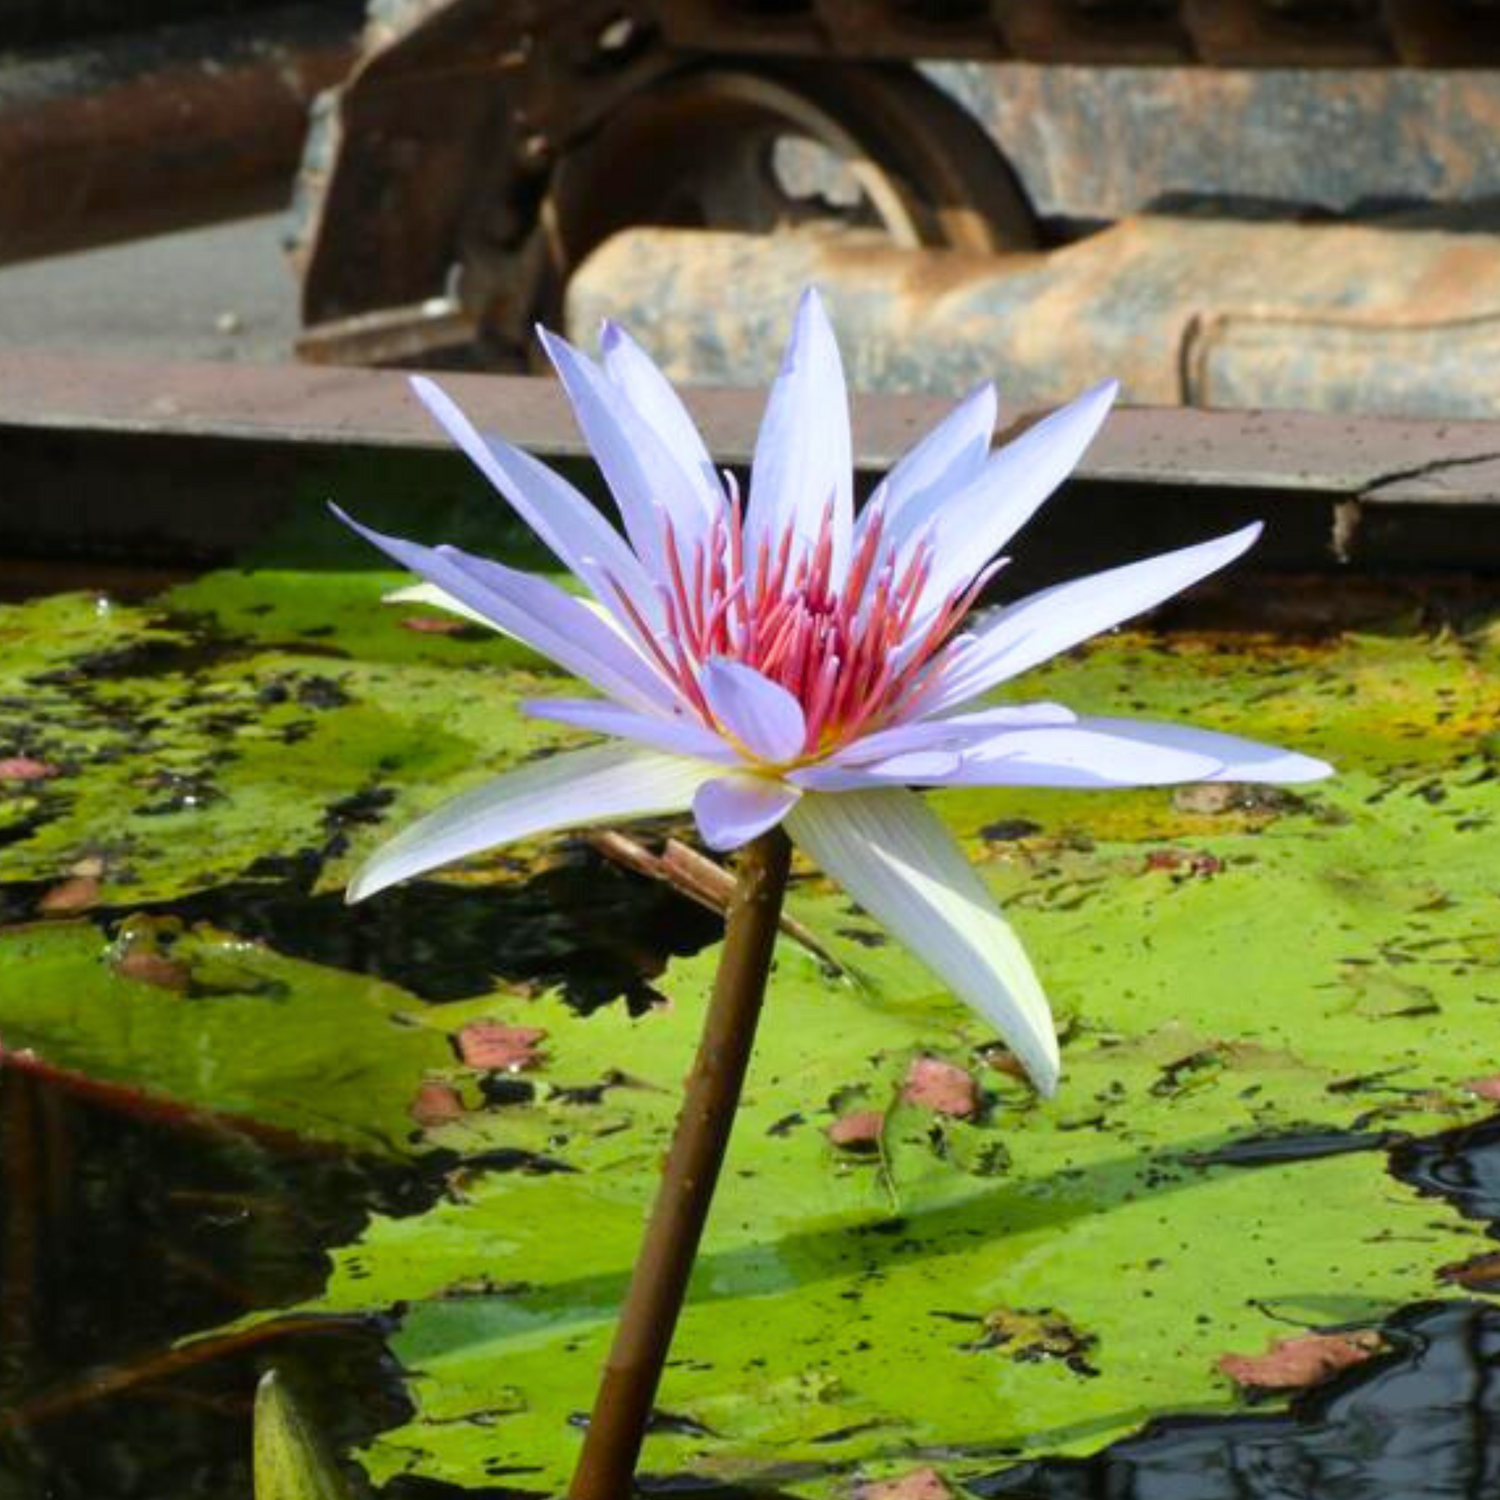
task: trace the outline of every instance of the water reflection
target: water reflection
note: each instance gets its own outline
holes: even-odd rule
[[[326,1247],[356,1237],[372,1211],[411,1213],[431,1204],[441,1186],[431,1174],[369,1163],[324,1150],[289,1150],[203,1118],[134,1117],[10,1068],[0,1071],[0,1490],[6,1500],[191,1500],[249,1494],[248,1422],[255,1378],[270,1361],[284,1371],[336,1438],[352,1444],[405,1417],[405,1402],[377,1320],[287,1320],[264,1331],[184,1349],[174,1341],[258,1309],[292,1303],[316,1293],[327,1275]]]

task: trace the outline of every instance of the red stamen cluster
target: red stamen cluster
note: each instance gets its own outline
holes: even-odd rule
[[[836,591],[833,575],[833,504],[826,506],[816,542],[793,560],[794,535],[788,528],[774,551],[765,539],[747,569],[741,499],[730,475],[729,502],[705,538],[685,555],[669,519],[663,515],[664,549],[671,585],[661,589],[666,628],[661,636],[652,631],[620,589],[616,591],[642,639],[661,668],[711,726],[718,729],[696,679],[709,658],[722,657],[748,665],[795,695],[808,722],[803,755],[825,754],[900,717],[928,678],[933,661],[996,568],[986,568],[969,585],[953,590],[935,611],[918,618],[935,557],[931,538],[922,538],[903,550],[884,538],[884,515],[877,498],[862,520],[847,576]]]

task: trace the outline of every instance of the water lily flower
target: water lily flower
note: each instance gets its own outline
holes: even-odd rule
[[[1005,560],[996,555],[1077,464],[1106,417],[1117,387],[1101,384],[992,453],[998,401],[992,385],[979,387],[899,462],[855,515],[848,406],[839,353],[819,296],[805,294],[757,436],[747,498],[715,466],[685,407],[647,354],[620,328],[606,324],[598,363],[549,332],[540,335],[620,512],[623,534],[576,488],[528,454],[478,429],[432,381],[414,379],[416,396],[581,585],[584,595],[449,546],[429,547],[348,524],[428,583],[407,594],[449,607],[512,636],[576,674],[602,696],[531,701],[529,714],[605,735],[608,741],[525,765],[442,806],[379,849],[350,884],[350,900],[504,842],[555,830],[691,810],[705,843],[731,850],[776,825],[1006,1039],[1043,1094],[1055,1088],[1060,1060],[1047,1001],[1025,952],[955,840],[913,788],[951,786],[1125,787],[1200,781],[1301,782],[1327,774],[1322,761],[1228,735],[1175,725],[1079,715],[1048,702],[973,703],[1035,665],[1154,606],[1241,555],[1257,538],[1259,526],[1033,593],[964,628],[970,605]]]

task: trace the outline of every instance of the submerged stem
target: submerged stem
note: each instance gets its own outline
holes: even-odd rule
[[[744,850],[728,912],[725,940],[700,1043],[640,1254],[635,1266],[569,1494],[571,1500],[628,1500],[634,1470],[727,1145],[752,1047],[775,942],[790,859],[790,843],[777,828],[757,838]]]

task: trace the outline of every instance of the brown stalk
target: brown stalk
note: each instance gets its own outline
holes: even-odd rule
[[[637,1260],[569,1493],[571,1500],[627,1500],[638,1457],[732,1128],[769,974],[789,867],[790,844],[778,828],[755,839],[743,852],[727,916],[726,935],[698,1052],[686,1084],[683,1103],[640,1254]]]
[[[735,887],[735,879],[731,872],[682,842],[668,837],[658,855],[636,840],[616,830],[597,830],[584,833],[581,837],[602,856],[628,870],[668,885],[703,907],[721,916],[726,912]],[[830,968],[843,973],[844,965],[817,935],[791,915],[782,912],[779,929]]]

